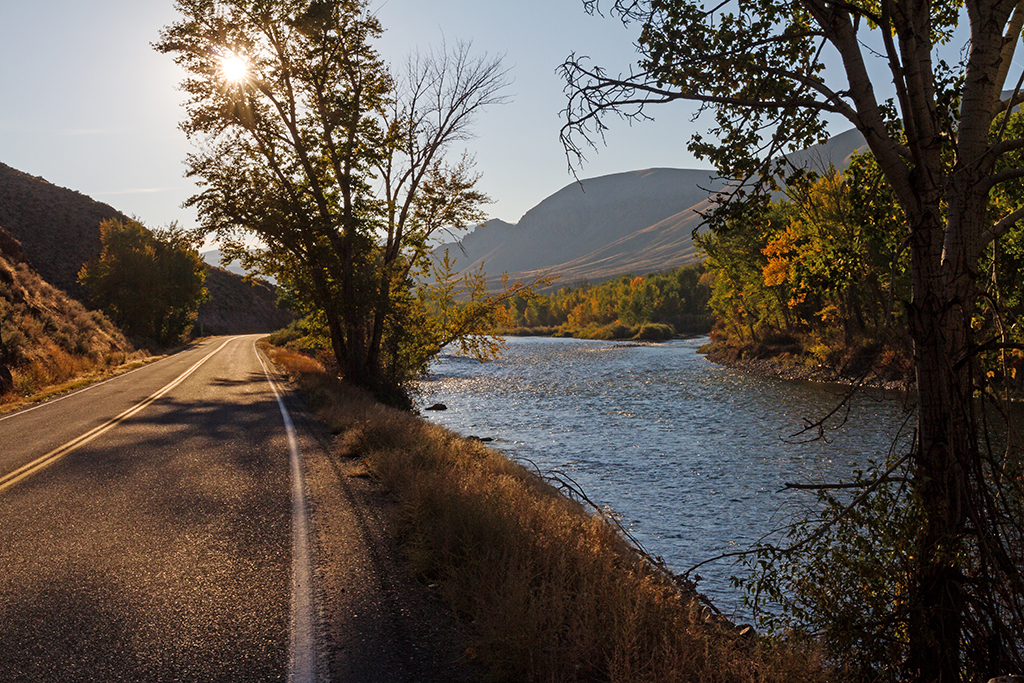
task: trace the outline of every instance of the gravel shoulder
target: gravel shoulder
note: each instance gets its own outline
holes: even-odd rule
[[[418,582],[408,569],[395,533],[396,504],[375,480],[366,476],[361,461],[338,457],[331,446],[333,438],[292,391],[287,403],[299,430],[305,468],[317,560],[318,601],[320,608],[321,667],[327,679],[340,683],[467,683],[479,679],[466,655],[471,636],[470,630],[429,587]]]

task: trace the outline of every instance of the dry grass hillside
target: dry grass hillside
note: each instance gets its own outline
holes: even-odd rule
[[[28,259],[44,280],[79,300],[86,300],[86,291],[77,281],[78,272],[84,262],[99,255],[101,248],[99,225],[103,220],[114,219],[127,220],[125,216],[110,206],[96,201],[78,192],[53,185],[41,177],[35,177],[0,163],[0,224],[20,242]]]
[[[116,326],[100,312],[87,310],[78,302],[44,281],[25,259],[22,245],[0,226],[0,404],[7,404],[32,395],[45,387],[57,385],[86,374],[102,372],[121,365],[138,355]]]
[[[211,300],[200,306],[196,330],[198,335],[240,334],[271,332],[287,326],[295,318],[292,313],[277,308],[275,290],[266,283],[248,281],[236,274],[219,267],[208,266],[206,284]]]
[[[125,216],[113,208],[78,192],[54,185],[42,178],[33,176],[0,163],[0,223],[20,242],[28,261],[46,281],[82,301],[87,300],[87,294],[76,279],[84,262],[98,257],[102,248],[99,225],[104,220],[114,218],[126,220]],[[198,331],[204,334],[230,334],[270,332],[288,324],[293,316],[276,308],[276,297],[272,287],[248,282],[240,276],[211,266],[207,282],[211,297],[199,310]]]
[[[692,207],[707,199],[710,191],[722,186],[722,182],[713,178],[710,171],[658,168],[616,174],[583,180],[566,186],[530,210],[514,225],[497,220],[480,227],[457,244],[442,245],[441,250],[448,247],[459,271],[477,268],[482,264],[491,281],[496,281],[504,271],[514,278],[546,273],[560,275],[562,284],[578,276],[599,281],[636,269],[640,272],[663,270],[694,262],[692,236],[686,227],[664,230],[663,222],[673,217],[688,218]],[[631,243],[632,236],[659,225],[654,241],[669,243],[672,248],[657,255],[647,249],[648,239],[643,238]]]
[[[668,270],[699,261],[693,242],[693,231],[703,223],[701,213],[711,208],[708,198],[725,184],[708,170],[658,168],[608,175],[571,183],[529,210],[515,225],[496,219],[476,228],[459,242],[441,245],[439,252],[447,248],[456,260],[456,269],[463,272],[482,266],[495,287],[504,271],[514,278],[530,279],[541,274],[558,275],[560,286],[582,279],[597,283],[625,273],[637,275]],[[848,164],[851,154],[864,148],[864,138],[854,129],[832,137],[827,142],[786,156],[794,166],[825,170],[831,165],[840,168]]]

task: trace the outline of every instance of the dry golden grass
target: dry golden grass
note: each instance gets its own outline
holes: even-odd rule
[[[81,304],[47,283],[25,263],[12,263],[0,256],[0,359],[6,360],[13,379],[13,388],[0,395],[0,410],[9,410],[31,400],[109,375],[125,365],[139,361],[149,354],[134,349],[112,322],[99,312],[86,310]]]
[[[438,587],[444,598],[475,628],[479,640],[466,653],[483,664],[489,681],[733,682],[824,681],[827,676],[815,653],[787,645],[740,636],[730,624],[704,619],[706,611],[693,595],[684,593],[632,550],[607,522],[568,499],[543,480],[493,450],[403,412],[381,406],[365,394],[322,373],[310,358],[270,347],[271,357],[286,367],[337,436],[338,455],[350,459],[355,471],[366,465],[401,502],[400,535],[415,572]]]

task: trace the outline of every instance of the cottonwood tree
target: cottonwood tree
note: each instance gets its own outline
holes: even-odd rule
[[[979,440],[982,421],[975,398],[979,354],[999,349],[1000,340],[976,340],[972,325],[979,299],[979,260],[987,248],[1024,216],[1021,205],[993,207],[992,194],[1024,179],[1019,153],[1024,144],[1002,121],[1021,100],[1020,81],[1009,78],[1024,19],[1024,2],[1017,0],[916,1],[780,0],[725,0],[707,5],[691,0],[612,0],[611,8],[623,21],[640,25],[638,67],[616,77],[581,57],[571,56],[562,67],[569,99],[563,142],[575,155],[605,134],[607,116],[648,119],[651,105],[682,100],[714,113],[713,140],[694,136],[689,149],[715,162],[723,174],[738,181],[732,200],[750,199],[744,180],[771,175],[780,152],[823,141],[827,116],[844,118],[861,132],[906,217],[905,242],[910,253],[912,298],[907,304],[907,322],[914,347],[918,401],[917,434],[909,468],[910,498],[919,509],[907,598],[905,676],[916,681],[952,681],[985,676],[985,667],[1022,666],[1020,538],[1008,539],[1006,529],[1017,529],[998,489],[1006,463],[985,457]],[[968,31],[967,43],[951,65],[939,59],[939,47],[957,35],[958,22]],[[1000,604],[988,604],[977,596],[1001,594]],[[589,11],[599,11],[598,0],[583,0]]]
[[[196,321],[199,307],[209,296],[205,286],[206,267],[199,255],[196,246],[180,228],[173,224],[159,234],[154,234],[138,221],[111,219],[100,223],[102,250],[100,256],[82,266],[78,278],[89,292],[91,302],[105,310],[125,331],[165,346],[178,342],[191,331]]]
[[[231,252],[262,271],[276,275],[324,317],[337,363],[349,381],[378,390],[402,373],[392,365],[403,356],[395,349],[423,332],[409,298],[416,270],[425,267],[430,237],[440,229],[460,230],[482,218],[481,205],[489,201],[476,187],[478,177],[468,156],[452,162],[448,157],[453,144],[468,139],[475,116],[487,105],[500,103],[507,78],[499,57],[473,57],[467,44],[412,57],[404,70],[394,74],[372,46],[383,30],[364,0],[222,0],[178,0],[175,5],[182,18],[162,31],[156,50],[171,54],[189,74],[182,86],[189,97],[183,129],[201,148],[188,157],[188,175],[198,179],[203,190],[187,202],[198,209],[204,233],[217,235]],[[243,237],[258,236],[266,250],[246,253]]]

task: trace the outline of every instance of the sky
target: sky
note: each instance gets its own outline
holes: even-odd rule
[[[184,75],[168,56],[151,49],[160,29],[177,18],[171,0],[5,0],[0,3],[0,162],[63,187],[73,189],[137,217],[150,227],[162,227],[175,220],[187,228],[196,225],[195,213],[180,206],[196,189],[182,173],[190,144],[177,126],[184,114],[177,85]],[[476,138],[465,145],[475,155],[483,189],[495,202],[487,207],[490,216],[515,223],[526,211],[573,180],[558,136],[565,99],[556,68],[574,50],[619,68],[635,60],[632,35],[616,19],[587,16],[581,0],[520,0],[516,3],[475,0],[376,0],[372,6],[387,30],[377,47],[385,58],[398,64],[411,52],[461,40],[471,41],[475,54],[502,55],[512,83],[505,92],[510,102],[483,110],[474,128]],[[607,146],[590,155],[580,178],[653,167],[700,167],[684,148],[693,129],[684,107],[660,112],[656,123],[630,127],[626,122],[614,127]]]
[[[151,49],[161,28],[177,19],[171,0],[4,0],[0,1],[0,162],[102,201],[154,228],[176,221],[189,228],[196,224],[195,213],[180,206],[196,190],[192,181],[183,177],[184,159],[192,147],[177,127],[184,114],[177,85],[184,75],[168,56]],[[565,97],[556,69],[570,53],[586,55],[617,73],[637,60],[633,44],[639,27],[625,28],[615,18],[586,15],[581,0],[373,0],[372,6],[387,30],[377,47],[386,59],[397,64],[415,49],[424,51],[443,42],[470,41],[477,54],[502,55],[512,82],[505,92],[511,102],[483,110],[475,127],[476,138],[465,145],[483,176],[481,187],[495,202],[487,207],[489,215],[513,223],[536,204],[574,180],[558,137]],[[651,109],[657,120],[635,125],[612,120],[607,145],[589,153],[580,178],[655,167],[705,168],[685,150],[690,136],[711,122],[692,123],[690,105],[675,103]],[[849,128],[839,124],[833,134]]]

